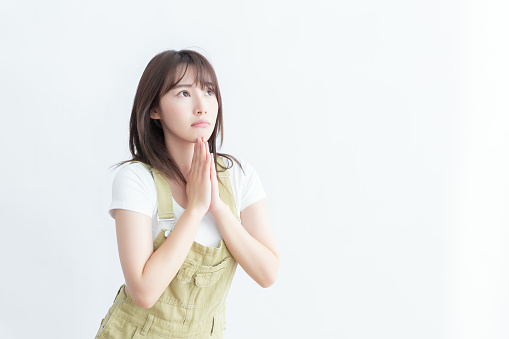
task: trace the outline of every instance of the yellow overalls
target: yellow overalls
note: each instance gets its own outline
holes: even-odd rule
[[[183,264],[174,278],[167,287],[153,307],[145,309],[135,304],[130,295],[126,296],[124,290],[125,284],[121,285],[114,300],[112,305],[103,319],[95,339],[146,338],[222,338],[225,327],[225,310],[226,298],[237,266],[237,262],[230,253],[222,239],[219,248],[211,247],[194,242]],[[146,164],[142,163],[152,174],[156,184],[158,200],[158,220],[166,219],[174,220],[172,197],[169,183],[164,176]],[[220,197],[229,207],[238,220],[235,203],[228,170],[218,172],[220,181],[224,184],[226,188],[219,183],[219,191]],[[154,242],[154,252],[161,245],[169,234],[169,230],[162,229]],[[224,160],[218,155],[218,162],[224,167]]]

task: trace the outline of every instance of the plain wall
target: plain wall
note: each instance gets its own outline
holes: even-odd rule
[[[1,1],[0,6],[0,90],[2,109],[0,132],[2,228],[0,266],[0,330],[3,338],[93,338],[123,279],[118,255],[114,220],[107,214],[115,172],[109,166],[128,158],[128,122],[138,81],[150,58],[163,50],[192,48],[204,54],[216,69],[223,98],[225,137],[221,151],[243,158],[255,168],[266,191],[270,217],[282,259],[277,283],[263,290],[239,267],[228,298],[226,338],[506,338],[509,334],[508,251],[509,156],[507,5],[501,1],[265,1],[90,1]]]

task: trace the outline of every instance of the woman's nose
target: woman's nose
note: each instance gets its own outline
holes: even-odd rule
[[[195,113],[198,114],[203,114],[207,113],[206,107],[205,106],[205,102],[203,99],[199,98],[197,98],[195,102]]]

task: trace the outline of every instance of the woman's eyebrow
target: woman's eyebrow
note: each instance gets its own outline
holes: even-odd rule
[[[178,84],[174,86],[173,89],[177,88],[186,87],[192,87],[192,84]],[[211,82],[204,82],[203,84],[206,86],[213,86],[213,83]]]
[[[179,85],[175,85],[173,88],[187,87],[191,87],[193,85],[189,84],[177,84]]]

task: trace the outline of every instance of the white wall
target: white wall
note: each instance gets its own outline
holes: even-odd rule
[[[239,268],[228,299],[226,338],[506,338],[509,334],[508,246],[509,156],[507,5],[501,1],[287,1],[218,1],[0,2],[0,90],[2,109],[0,132],[2,231],[0,265],[0,329],[3,338],[92,338],[123,280],[116,245],[114,221],[107,213],[111,194],[112,164],[128,158],[128,121],[137,84],[148,61],[162,50],[192,48],[206,55],[217,71],[223,96],[225,120],[225,141],[221,151],[246,159],[257,170],[268,196],[269,211],[282,259],[278,283],[263,290]]]

